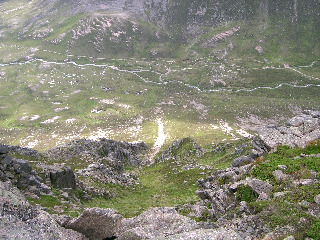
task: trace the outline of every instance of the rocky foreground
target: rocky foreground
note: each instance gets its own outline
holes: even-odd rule
[[[251,140],[252,148],[248,154],[234,158],[231,166],[224,170],[215,171],[197,181],[199,201],[173,207],[152,208],[135,217],[125,218],[114,209],[86,208],[76,219],[66,215],[50,214],[41,205],[31,205],[26,199],[37,199],[58,194],[69,207],[79,211],[82,199],[91,199],[98,196],[104,198],[117,198],[105,189],[91,186],[90,181],[127,186],[139,185],[139,179],[132,173],[126,173],[123,166],[141,167],[141,154],[148,149],[145,144],[133,144],[103,139],[98,142],[86,140],[78,140],[43,153],[14,146],[0,145],[0,239],[7,239],[173,239],[309,239],[320,239],[320,112],[307,111],[302,114],[289,120],[285,126],[269,126],[261,129],[258,136]],[[191,138],[176,141],[156,158],[155,164],[162,163],[171,160],[182,162],[186,159],[191,162],[204,155],[206,151],[197,145]],[[80,159],[83,164],[74,171],[70,166],[73,158]],[[186,169],[207,166],[189,164],[181,168]],[[35,162],[18,159],[18,156],[27,156]],[[63,161],[58,164],[50,164],[59,159]],[[293,149],[281,145],[302,148]],[[81,196],[74,193],[81,190]],[[59,213],[59,206],[54,207]],[[187,151],[185,143],[189,143]],[[214,151],[219,152],[219,146]]]

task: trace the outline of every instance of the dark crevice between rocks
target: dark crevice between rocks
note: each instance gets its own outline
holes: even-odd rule
[[[113,237],[109,237],[102,239],[105,240],[113,240],[118,238],[115,236],[111,236]]]

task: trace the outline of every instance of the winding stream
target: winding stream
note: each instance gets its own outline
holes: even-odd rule
[[[74,61],[58,62],[52,61],[48,61],[38,58],[36,58],[23,62],[0,63],[2,67],[14,65],[23,65],[30,64],[36,62],[40,62],[48,64],[63,65],[70,64],[79,67],[87,67],[85,66],[99,67],[103,68],[104,67],[109,68],[116,71],[129,73],[134,75],[146,83],[150,83],[158,85],[166,85],[172,83],[178,83],[185,86],[189,88],[195,89],[197,91],[201,93],[210,92],[219,92],[223,91],[236,92],[252,92],[261,89],[267,89],[272,90],[280,88],[283,86],[287,86],[297,88],[320,87],[320,84],[314,84],[298,85],[287,83],[281,83],[274,87],[263,86],[250,89],[238,89],[236,90],[219,88],[221,89],[202,89],[196,86],[188,84],[178,80],[163,81],[161,76],[166,75],[155,71],[149,70],[144,70],[142,69],[129,71],[131,70],[120,69],[116,66],[105,64],[93,64],[95,63],[81,64],[77,63]],[[139,75],[140,72],[151,72],[155,74],[159,75],[159,82],[148,80]],[[316,80],[320,80],[320,79],[312,76],[309,76],[299,71],[294,68],[289,67],[288,69],[292,70],[305,77]],[[310,65],[306,66],[301,66],[301,68],[304,67],[304,68],[311,67],[318,61],[313,61]],[[266,67],[262,69],[268,69],[273,67]],[[285,68],[273,68],[276,69],[287,69]]]

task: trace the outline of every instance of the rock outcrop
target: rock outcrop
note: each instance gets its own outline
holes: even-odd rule
[[[232,163],[232,167],[240,167],[251,163],[257,158],[267,153],[270,149],[264,142],[260,137],[256,137],[252,139],[252,148],[251,153],[246,156],[241,156],[237,158],[234,159]]]
[[[258,130],[259,136],[264,143],[270,148],[274,148],[278,145],[287,145],[291,147],[299,147],[303,148],[309,143],[315,140],[320,138],[320,111],[305,111],[300,115],[296,116],[292,118],[287,122],[286,126],[269,126],[263,127]]]
[[[87,168],[76,171],[78,175],[86,177],[90,177],[102,183],[109,183],[125,185],[133,185],[137,184],[138,180],[138,178],[132,173],[124,173],[123,169],[122,167],[120,171],[115,170],[115,168],[109,167],[101,163],[92,163],[94,164],[90,164]]]
[[[53,165],[39,164],[38,167],[42,168],[42,172],[46,175],[47,181],[49,181],[53,187],[60,188],[70,188],[75,189],[76,187],[76,178],[74,173],[72,169],[68,166],[57,164]]]
[[[137,143],[120,142],[103,138],[99,141],[95,141],[83,139],[76,140],[72,141],[60,146],[55,147],[50,149],[43,154],[50,159],[62,159],[66,161],[77,158],[90,163],[97,162],[103,160],[105,164],[110,164],[110,166],[122,164],[127,165],[133,166],[137,166],[141,164],[141,160],[139,159],[138,154],[148,149],[147,145],[143,142]]]
[[[302,169],[306,172],[295,175],[289,171],[285,171],[291,167],[285,162],[275,166],[268,175],[267,180],[258,175],[253,171],[261,166],[258,160],[253,161],[258,158],[263,162],[263,155],[278,144],[284,144],[292,146],[303,146],[309,142],[318,139],[319,121],[320,113],[309,111],[289,121],[285,131],[271,131],[269,136],[265,134],[252,139],[253,148],[248,156],[239,157],[234,159],[231,167],[213,172],[207,172],[207,177],[199,179],[197,183],[199,188],[196,192],[200,199],[197,203],[173,207],[152,208],[133,218],[125,218],[113,209],[91,208],[85,209],[79,217],[73,218],[66,216],[54,216],[47,213],[40,206],[31,206],[26,200],[23,194],[34,195],[52,194],[50,188],[42,183],[43,181],[27,161],[10,157],[8,146],[0,145],[0,238],[9,239],[118,239],[123,240],[156,239],[180,240],[185,239],[255,239],[259,238],[272,239],[297,233],[300,227],[295,226],[281,226],[275,229],[265,223],[265,218],[271,215],[276,207],[279,199],[292,195],[301,186],[319,187],[319,175],[318,168],[311,169]],[[71,158],[73,150],[81,159],[88,159],[92,157],[95,162],[91,163],[87,168],[76,172],[80,175],[95,179],[102,183],[110,183],[128,185],[134,184],[137,179],[134,175],[125,175],[123,165],[138,166],[140,163],[137,154],[145,148],[108,140],[93,143],[86,140],[80,140],[69,148],[56,150],[52,150],[48,156],[53,157],[55,153],[60,157],[66,156],[67,160]],[[85,199],[89,199],[93,196],[100,196],[110,198],[111,194],[105,189],[97,189],[92,187],[76,178],[71,168],[64,165],[50,165],[39,164],[49,186],[60,188],[62,201],[66,204],[70,204],[71,197],[80,203],[72,189],[81,189]],[[192,163],[197,163],[197,158],[202,157],[206,152],[189,137],[175,142],[157,158],[157,162],[169,161],[173,162],[186,163],[180,170],[187,171],[193,167]],[[297,203],[283,202],[290,207],[292,206],[306,217],[301,217],[298,224],[309,227],[311,217],[319,219],[320,215],[320,194],[312,196],[312,201],[303,199]],[[319,152],[310,155],[302,154],[291,159],[299,162],[303,158],[314,161],[319,158]],[[275,205],[255,209],[256,202],[265,200]],[[274,139],[277,134],[281,134],[279,142],[275,143]],[[243,151],[235,151],[232,156],[243,154]],[[291,132],[298,131],[304,134],[300,136]],[[219,152],[217,147],[214,151]]]
[[[37,239],[41,240],[54,239],[59,239],[63,240],[67,239],[74,240],[83,240],[88,239],[80,233],[61,227],[50,214],[36,207],[30,205],[20,191],[9,182],[4,182],[0,181],[0,239]]]
[[[8,155],[9,149],[6,145],[0,145],[0,181],[10,181],[25,193],[31,197],[34,197],[42,195],[52,194],[51,190],[48,186],[43,183],[43,179],[33,170],[31,166],[27,161],[19,159],[15,159]]]
[[[200,189],[195,192],[203,202],[199,205],[203,205],[206,209],[202,210],[202,213],[207,213],[209,218],[217,220],[222,216],[228,211],[235,207],[237,203],[236,200],[237,190],[240,185],[248,186],[255,192],[263,199],[267,198],[270,194],[270,188],[273,187],[269,184],[257,179],[252,179],[240,180],[244,177],[247,176],[250,171],[252,164],[244,166],[237,168],[229,168],[225,170],[216,171],[210,176],[205,179],[199,179],[197,183]],[[207,206],[211,206],[208,209]]]
[[[167,149],[158,157],[155,160],[156,163],[171,160],[179,161],[181,160],[188,161],[192,161],[194,158],[202,156],[205,152],[205,150],[200,147],[194,140],[193,138],[189,137],[178,140],[172,142],[171,146]]]
[[[13,153],[25,156],[32,157],[39,160],[44,157],[42,153],[36,150],[29,148],[22,147],[18,146],[10,145],[4,145],[7,150],[8,148],[8,151]]]

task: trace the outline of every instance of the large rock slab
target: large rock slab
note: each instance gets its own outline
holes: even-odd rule
[[[120,226],[121,221],[123,217],[114,210],[112,209],[93,208],[89,208],[84,210],[82,214],[77,218],[74,219],[66,224],[65,227],[80,232],[86,236],[90,239],[95,240],[100,240],[116,236],[116,233]]]
[[[153,208],[144,212],[140,215],[136,217],[127,219],[123,219],[121,222],[121,227],[118,231],[117,239],[122,240],[127,240],[150,239],[158,237],[163,240],[165,236],[185,232],[191,231],[199,228],[199,225],[193,220],[187,217],[181,215],[173,208]]]

